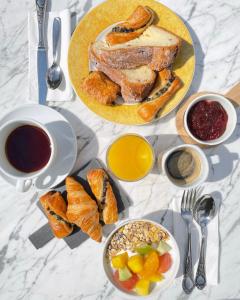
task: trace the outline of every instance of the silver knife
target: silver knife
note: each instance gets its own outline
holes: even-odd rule
[[[47,53],[45,45],[44,36],[45,38],[45,30],[44,26],[45,22],[45,17],[47,6],[47,4],[48,0],[36,0],[37,17],[38,21],[39,41],[38,43],[37,60],[38,84],[38,98],[39,104],[46,105],[47,90],[46,75],[48,66],[47,61]]]

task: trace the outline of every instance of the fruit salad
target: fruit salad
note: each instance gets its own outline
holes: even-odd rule
[[[136,243],[136,240],[129,240],[128,247],[115,247],[118,249],[109,256],[110,263],[112,268],[113,278],[117,286],[127,292],[133,292],[140,296],[144,296],[149,295],[154,286],[165,279],[165,273],[171,268],[172,264],[171,247],[167,242],[168,237],[167,235],[158,235],[158,239],[155,238],[153,242],[148,239],[142,239]],[[156,225],[150,224],[153,226],[159,229]],[[167,238],[165,239],[161,238],[164,236]],[[122,227],[120,232],[123,233]],[[136,234],[136,227],[134,232]]]

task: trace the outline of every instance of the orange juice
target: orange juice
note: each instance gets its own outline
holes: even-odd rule
[[[153,150],[151,146],[143,137],[133,134],[129,134],[123,136],[119,138],[109,147],[107,155],[107,163],[108,167],[112,172],[115,176],[122,180],[129,181],[135,181],[140,179],[147,175],[151,169],[153,165],[154,161],[154,154]]]

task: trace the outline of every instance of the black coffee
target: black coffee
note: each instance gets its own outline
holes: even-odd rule
[[[29,173],[37,171],[43,168],[48,162],[50,158],[51,154],[51,144],[48,136],[45,131],[38,127],[30,125],[24,125],[17,128],[11,132],[7,139],[5,147],[6,156],[13,167],[22,172]]]

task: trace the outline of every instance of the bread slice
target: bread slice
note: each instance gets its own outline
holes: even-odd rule
[[[162,28],[152,25],[143,32],[141,36],[128,42],[111,46],[108,45],[106,41],[97,41],[91,45],[92,52],[96,54],[100,60],[100,62],[105,64],[112,68],[121,69],[133,69],[147,64],[152,70],[160,71],[171,66],[179,50],[180,44],[180,38]]]
[[[95,54],[90,51],[90,59],[96,69],[104,73],[114,82],[118,84],[121,88],[121,93],[124,100],[126,102],[132,103],[139,102],[146,98],[149,94],[155,82],[156,77],[156,73],[147,66],[142,66],[135,69],[129,69],[131,70],[123,69],[118,69],[112,68],[105,64],[101,62]]]

